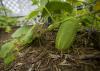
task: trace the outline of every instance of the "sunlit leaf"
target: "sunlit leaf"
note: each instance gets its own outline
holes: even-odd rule
[[[33,38],[33,30],[31,28],[26,34],[26,35],[21,38],[21,42],[24,44],[26,44],[32,42]]]
[[[14,43],[12,41],[7,43],[6,43],[1,46],[0,53],[0,57],[5,58],[9,52],[13,51],[15,47]]]
[[[31,0],[33,4],[37,4],[39,0]]]
[[[23,36],[20,40],[22,45],[24,45],[32,42],[34,38],[38,37],[37,36],[37,30],[35,29],[35,25],[31,27],[28,31],[25,36]]]
[[[18,29],[13,33],[11,37],[14,38],[22,37],[26,35],[25,34],[29,31],[30,28],[28,26],[24,26]]]
[[[10,64],[13,60],[14,61],[16,57],[15,57],[14,53],[12,53],[8,54],[4,59],[4,63],[6,64]]]
[[[34,11],[33,11],[25,18],[30,19],[36,17],[37,17],[37,16],[39,13],[40,12],[36,10]]]

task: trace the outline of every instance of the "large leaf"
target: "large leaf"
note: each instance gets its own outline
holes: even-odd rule
[[[57,34],[56,41],[56,48],[62,51],[68,49],[71,45],[73,41],[77,30],[78,24],[79,21],[77,19],[73,18],[69,20],[62,23]]]
[[[15,46],[13,41],[9,42],[8,42],[1,46],[0,53],[0,57],[5,58],[6,57],[8,53],[12,52],[14,50]]]
[[[35,24],[34,26],[32,26],[26,34],[26,35],[21,38],[20,41],[21,41],[21,45],[24,45],[32,42],[33,39],[37,37],[37,32],[36,28],[37,28]]]
[[[33,37],[33,30],[31,28],[26,34],[25,36],[24,36],[20,39],[23,45],[26,44],[30,43],[31,41],[32,43]]]
[[[29,30],[30,28],[28,26],[24,26],[18,29],[13,33],[11,37],[14,38],[18,38],[24,36],[25,36],[25,35]]]
[[[16,56],[15,57],[14,53],[9,53],[4,59],[4,63],[6,64],[10,64],[11,62],[15,60]]]
[[[73,9],[73,7],[68,3],[60,1],[51,1],[47,3],[45,7],[48,9],[46,10],[44,7],[42,14],[44,15],[42,16],[48,15],[48,14],[47,10],[52,14],[57,14],[55,13],[61,14],[63,12],[64,13],[65,12],[72,13]]]

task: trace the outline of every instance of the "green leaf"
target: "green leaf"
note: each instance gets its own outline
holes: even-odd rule
[[[49,25],[47,29],[50,31],[55,29],[59,27],[60,25],[60,23],[54,23],[50,25],[50,27]]]
[[[38,4],[38,1],[40,0],[31,0],[33,4]]]
[[[13,42],[13,41],[9,42],[8,42],[2,45],[0,51],[0,57],[5,58],[9,52],[13,51],[15,47],[14,43]]]
[[[49,1],[47,0],[32,0],[33,4],[34,5],[43,6]]]
[[[25,36],[25,35],[29,30],[30,28],[28,26],[24,26],[18,29],[13,33],[11,37],[13,38],[17,38]]]
[[[40,11],[37,10],[33,11],[25,18],[29,19],[33,18],[37,16],[39,12]]]
[[[84,26],[88,26],[90,23],[90,25],[93,24],[93,19],[95,19],[91,16],[87,15],[86,16],[82,16],[81,19],[81,21]]]
[[[9,64],[13,61],[14,61],[16,57],[15,56],[12,52],[11,54],[8,54],[4,59],[4,63],[8,65]]]
[[[88,3],[92,3],[96,0],[87,0]]]
[[[51,14],[58,14],[56,13],[60,14],[65,12],[72,13],[73,9],[73,8],[69,3],[58,1],[51,1],[47,3],[45,7],[46,7]],[[45,9],[44,7],[42,14],[44,16],[48,15],[48,13]]]
[[[21,38],[21,40],[22,44],[26,44],[32,42],[33,38],[33,34],[32,30],[29,30],[26,35]]]
[[[10,26],[6,26],[6,32],[9,32],[7,33],[11,32],[11,27]]]
[[[22,45],[23,44],[24,45],[32,42],[33,38],[36,37],[36,32],[35,25],[29,29],[25,36],[23,36],[20,40]]]
[[[71,4],[74,3],[75,3],[79,0],[65,0]]]
[[[61,51],[63,51],[69,48],[70,48],[71,45],[74,39],[78,26],[79,21],[77,19],[73,18],[69,20],[62,23],[57,34],[56,39],[56,48],[60,50]]]

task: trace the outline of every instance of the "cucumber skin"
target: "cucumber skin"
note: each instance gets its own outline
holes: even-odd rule
[[[77,19],[73,18],[73,19],[68,20],[62,23],[57,34],[56,39],[56,46],[55,46],[58,50],[63,51],[71,47],[71,43],[72,44],[76,34],[78,26],[79,21]]]

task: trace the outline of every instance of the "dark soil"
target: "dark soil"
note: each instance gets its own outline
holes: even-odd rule
[[[32,43],[31,44],[31,45],[22,50],[19,57],[17,57],[17,58],[13,63],[9,65],[5,65],[1,59],[0,62],[0,71],[100,71],[100,50],[97,49],[100,48],[100,46],[94,48],[94,45],[96,45],[92,39],[93,37],[90,32],[79,32],[74,43],[71,48],[66,52],[68,53],[64,53],[60,52],[56,49],[55,48],[55,43],[54,45],[55,39],[54,41],[56,33],[56,32],[48,32],[36,41]],[[0,31],[0,43],[5,40],[9,38],[10,34],[5,33],[1,33]]]

